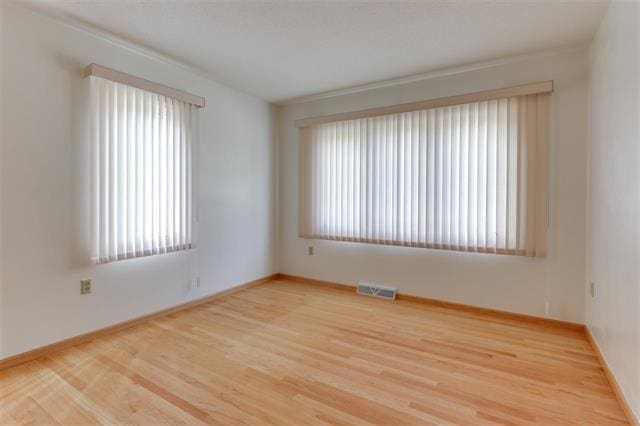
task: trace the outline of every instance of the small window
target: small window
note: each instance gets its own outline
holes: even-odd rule
[[[92,118],[91,123],[92,157],[92,202],[93,262],[101,263],[188,249],[193,246],[194,208],[194,153],[196,146],[194,127],[196,108],[186,102],[91,75]]]

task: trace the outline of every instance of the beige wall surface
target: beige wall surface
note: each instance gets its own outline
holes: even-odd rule
[[[587,288],[586,297],[586,321],[636,416],[640,420],[640,4],[636,2],[612,2],[591,47],[590,57],[589,162],[588,278],[595,284],[594,297]]]
[[[279,128],[279,272],[352,284],[360,280],[396,286],[401,292],[422,296],[577,322],[584,321],[585,250],[587,70],[587,51],[586,47],[554,54],[509,62],[496,66],[394,86],[285,106],[281,110]],[[298,130],[293,126],[296,119],[436,98],[554,79],[555,87],[551,102],[550,131],[550,220],[548,256],[545,260],[511,256],[465,253],[437,250],[372,245],[342,242],[305,240],[298,237]],[[315,256],[306,255],[309,245],[315,246]]]
[[[8,356],[197,298],[276,272],[275,138],[276,110],[266,102],[203,78],[178,66],[158,61],[17,6],[2,2],[1,51],[2,122],[0,156],[1,186],[0,342],[0,358]],[[199,228],[197,249],[94,266],[88,263],[89,198],[87,121],[86,117],[87,81],[80,78],[81,69],[91,61],[205,97],[208,105],[200,110],[199,183]],[[80,279],[93,279],[93,294],[80,296]],[[200,288],[189,289],[189,281],[200,277]]]

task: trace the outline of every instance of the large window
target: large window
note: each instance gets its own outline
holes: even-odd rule
[[[300,232],[302,237],[454,250],[537,256],[545,256],[547,223],[546,178],[548,94],[529,94],[398,113],[312,124],[301,129]]]
[[[194,127],[195,107],[189,103],[174,98],[95,76],[91,76],[92,117],[91,123],[92,155],[92,204],[93,260],[98,263],[163,253],[191,248],[193,244],[194,208],[194,153],[196,145]]]

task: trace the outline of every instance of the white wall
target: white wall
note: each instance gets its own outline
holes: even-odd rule
[[[640,5],[636,2],[612,2],[592,44],[590,54],[589,168],[588,278],[595,283],[595,298],[586,293],[586,322],[593,333],[611,369],[636,415],[640,419],[640,29]]]
[[[586,166],[587,47],[564,53],[509,63],[497,66],[390,87],[286,106],[281,109],[279,134],[279,216],[280,272],[290,274],[346,283],[353,283],[360,280],[396,285],[401,292],[428,297],[541,316],[545,316],[545,302],[549,300],[549,317],[576,322],[584,321]],[[298,136],[294,124],[294,119],[439,97],[546,80],[555,80],[555,91],[552,97],[550,137],[551,151],[549,256],[545,260],[511,256],[487,255],[412,248],[381,246],[341,242],[304,240],[297,237],[297,216]],[[307,256],[307,245],[315,245],[315,256]]]
[[[5,357],[209,294],[220,290],[277,272],[275,223],[276,217],[275,192],[275,109],[266,102],[203,78],[175,65],[160,62],[14,5],[4,4],[1,25],[2,38],[1,53],[2,120],[0,162],[1,250],[0,358]],[[86,81],[79,77],[80,68],[91,62],[96,62],[206,97],[207,107],[201,110],[200,121],[199,194],[200,212],[199,249],[95,266],[87,263],[88,198],[86,121],[85,117]],[[93,278],[93,295],[79,296],[79,284],[82,278]],[[200,276],[201,288],[188,292],[188,280]]]

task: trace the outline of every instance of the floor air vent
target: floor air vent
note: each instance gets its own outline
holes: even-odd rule
[[[357,287],[357,293],[359,294],[381,298],[389,300],[394,300],[396,296],[396,288],[392,287],[360,282]]]

